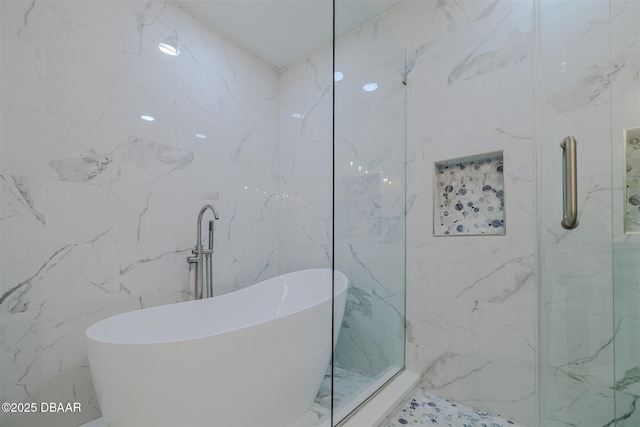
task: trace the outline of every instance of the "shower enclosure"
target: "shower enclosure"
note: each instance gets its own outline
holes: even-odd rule
[[[546,427],[571,425],[631,427],[640,425],[640,237],[638,230],[638,205],[633,198],[638,192],[639,157],[633,154],[640,148],[633,131],[640,126],[640,82],[639,77],[640,3],[636,1],[541,1],[535,2],[537,41],[536,111],[539,168],[538,189],[539,362],[538,425]],[[563,207],[563,169],[560,142],[569,135],[577,139],[577,182],[578,226],[571,231],[561,227]]]

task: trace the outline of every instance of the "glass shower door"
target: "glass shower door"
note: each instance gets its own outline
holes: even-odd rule
[[[610,13],[620,17],[613,21],[610,29],[612,62],[630,67],[632,78],[613,80],[612,86],[614,93],[612,101],[612,172],[614,221],[613,226],[613,270],[614,360],[614,408],[616,427],[640,427],[640,81],[639,77],[640,61],[640,1],[629,2],[613,1]]]
[[[618,0],[564,1],[540,0],[536,2],[537,46],[536,105],[538,156],[538,184],[539,376],[539,426],[640,426],[640,374],[640,346],[638,322],[640,288],[639,235],[625,232],[624,212],[630,197],[625,176],[629,165],[625,163],[625,129],[640,127],[639,36],[639,2]],[[577,227],[569,230],[562,227],[564,199],[571,191],[564,190],[562,150],[559,143],[569,135],[577,139]],[[571,167],[565,167],[566,175],[570,175]]]
[[[367,1],[337,0],[335,4],[334,119],[334,268],[348,276],[350,282],[345,312],[334,355],[333,374],[333,423],[338,423],[404,367],[405,331],[405,154],[406,97],[403,77],[405,66],[405,51],[382,19],[378,19],[376,8]],[[358,16],[362,21],[355,31],[352,16]]]

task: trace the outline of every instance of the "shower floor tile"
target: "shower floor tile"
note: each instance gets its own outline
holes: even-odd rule
[[[525,427],[522,425],[514,422],[455,402],[447,399],[441,398],[423,390],[419,390],[411,399],[394,410],[379,427],[423,426],[464,427]]]

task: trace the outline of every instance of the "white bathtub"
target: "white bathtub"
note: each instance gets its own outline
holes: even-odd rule
[[[172,426],[254,426],[285,426],[306,412],[312,404],[323,380],[331,356],[332,274],[331,269],[315,269],[284,274],[235,292],[209,299],[179,303],[125,313],[97,322],[86,330],[90,368],[98,400],[107,426]],[[349,281],[342,273],[335,272],[335,342],[342,320]]]

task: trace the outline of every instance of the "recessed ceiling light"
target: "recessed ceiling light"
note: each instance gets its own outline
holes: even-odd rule
[[[139,117],[143,120],[151,122],[155,120],[156,119],[152,116],[146,115],[142,115]]]
[[[367,92],[375,91],[378,87],[378,85],[374,82],[370,82],[372,83],[367,83],[364,85],[363,86],[363,90]]]
[[[205,139],[206,137],[206,135],[200,133],[196,133],[195,136],[197,138],[201,139]]]
[[[295,113],[293,113],[292,116],[293,118],[300,119],[300,120],[304,118],[305,117],[304,114],[297,112]]]

